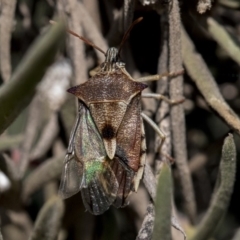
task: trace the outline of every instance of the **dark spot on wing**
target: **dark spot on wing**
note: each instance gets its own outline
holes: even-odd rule
[[[102,137],[105,139],[109,139],[109,140],[113,138],[114,138],[115,135],[114,130],[112,126],[108,124],[106,124],[102,130]]]

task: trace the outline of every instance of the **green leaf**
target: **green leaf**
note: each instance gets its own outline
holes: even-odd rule
[[[54,59],[56,53],[64,39],[65,33],[65,26],[62,22],[53,26],[51,26],[47,33],[39,37],[30,48],[25,56],[19,65],[11,78],[8,82],[1,86],[0,91],[0,134],[8,127],[27,105],[29,104],[35,93],[35,89],[38,83],[42,78],[44,74],[47,67],[51,64]]]
[[[164,163],[158,179],[157,194],[155,204],[155,217],[153,233],[153,240],[171,240],[171,213],[172,183],[171,170],[169,166],[165,163]]]
[[[235,179],[236,171],[236,148],[232,134],[229,134],[229,136],[225,138],[222,151],[222,155],[219,172],[219,181],[217,181],[217,185],[219,184],[212,199],[210,206],[205,216],[200,224],[191,240],[205,240],[211,237],[222,219],[228,207],[229,203],[232,193]]]

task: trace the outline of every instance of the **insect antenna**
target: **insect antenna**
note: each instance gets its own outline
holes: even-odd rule
[[[82,36],[79,35],[73,31],[69,29],[65,30],[70,34],[78,38],[84,42],[88,45],[89,45],[96,49],[102,53],[106,56],[106,52],[105,52],[100,48],[87,39]],[[58,23],[52,20],[48,21],[52,24],[55,24]]]
[[[118,55],[120,55],[120,53],[124,44],[129,36],[130,33],[134,26],[143,20],[143,17],[140,17],[134,21],[127,30],[124,35],[120,44],[118,51]]]

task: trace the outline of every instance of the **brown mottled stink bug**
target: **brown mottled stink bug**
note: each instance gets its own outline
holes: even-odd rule
[[[94,76],[84,83],[77,86],[71,87],[68,91],[77,97],[79,101],[78,114],[76,122],[70,137],[69,145],[65,159],[60,188],[60,193],[63,198],[67,198],[81,191],[82,198],[85,206],[88,211],[95,215],[101,214],[105,211],[112,205],[116,207],[124,207],[127,203],[127,198],[132,191],[136,192],[143,174],[146,156],[146,149],[144,129],[142,117],[149,122],[164,140],[164,135],[154,122],[145,115],[141,113],[141,99],[142,91],[148,86],[140,82],[142,81],[159,79],[162,76],[156,75],[145,78],[134,80],[125,69],[125,64],[119,60],[119,50],[112,46],[105,54],[106,58]],[[103,51],[87,40],[71,31],[68,32],[78,37],[99,50],[104,53]],[[164,99],[170,101],[161,95],[157,94],[149,94],[145,97],[152,97]],[[132,27],[142,19],[137,19],[126,33],[124,39],[126,39]]]

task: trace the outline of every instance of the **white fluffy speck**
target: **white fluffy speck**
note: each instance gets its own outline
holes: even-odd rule
[[[11,185],[10,181],[6,175],[1,171],[0,172],[0,193],[3,192],[4,192],[9,189]]]

